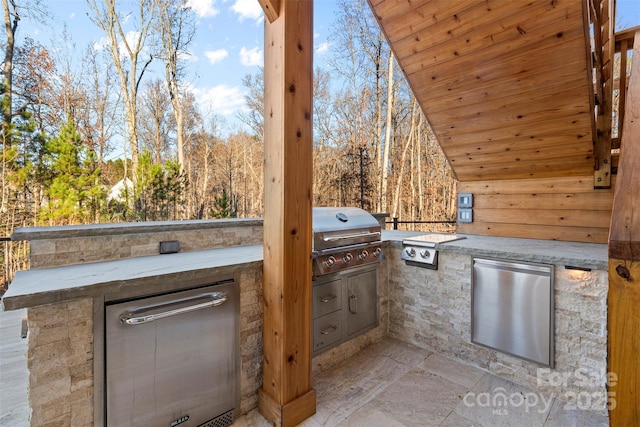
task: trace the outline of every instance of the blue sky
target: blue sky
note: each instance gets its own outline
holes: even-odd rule
[[[245,75],[257,73],[263,62],[263,12],[257,0],[189,0],[191,6],[197,15],[196,37],[191,46],[191,54],[188,59],[190,88],[194,93],[203,113],[213,112],[227,122],[227,126],[233,128],[242,125],[236,120],[237,112],[244,107],[244,88],[241,81]],[[61,33],[65,24],[75,46],[68,50],[74,52],[74,62],[78,64],[88,44],[104,47],[104,34],[88,17],[88,8],[85,0],[57,0],[46,2],[52,19],[45,25],[36,25],[23,19],[18,28],[18,43],[27,36],[33,37],[50,48],[52,40],[61,40]],[[314,41],[316,52],[315,66],[322,66],[329,46],[328,38],[338,0],[316,0],[314,14]],[[121,7],[130,9],[135,13],[137,0],[118,1]],[[151,78],[164,78],[162,69],[158,67],[149,69]],[[125,32],[134,30],[133,17],[125,28]]]
[[[198,16],[196,38],[192,44],[188,79],[204,114],[211,111],[225,119],[230,127],[240,126],[235,117],[244,104],[244,88],[241,83],[244,75],[256,73],[263,60],[263,14],[257,0],[188,0]],[[46,2],[50,10],[51,20],[47,25],[36,25],[26,20],[21,21],[18,31],[18,43],[27,35],[35,38],[46,46],[50,46],[52,40],[60,40],[63,24],[67,25],[75,46],[73,50],[76,62],[89,43],[100,46],[104,39],[104,34],[92,23],[87,14],[88,10],[85,0],[55,0]],[[324,67],[330,44],[330,33],[338,6],[336,0],[314,0],[314,21],[315,66]],[[617,22],[626,28],[640,25],[640,0],[617,0],[618,13]],[[117,4],[134,9],[138,0],[128,0]],[[152,69],[150,77],[163,78],[162,69]],[[125,31],[133,30],[134,26],[130,25]]]

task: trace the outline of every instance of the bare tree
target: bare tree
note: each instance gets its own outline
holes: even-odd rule
[[[166,83],[175,118],[176,128],[177,155],[181,170],[183,170],[185,137],[183,101],[181,91],[182,80],[186,71],[182,63],[189,54],[188,49],[195,35],[194,15],[185,0],[178,1],[170,0],[154,0],[158,16],[157,23],[162,45],[160,56],[164,63]]]
[[[115,78],[112,67],[105,66],[106,58],[102,57],[103,52],[97,50],[92,46],[88,46],[84,55],[82,76],[83,88],[87,101],[78,116],[78,122],[89,145],[97,153],[99,166],[104,172],[105,158],[112,150],[111,140],[115,133],[115,126],[117,122],[118,108],[121,98],[119,92],[114,93],[109,90]]]
[[[243,86],[248,90],[245,99],[247,110],[239,113],[238,118],[244,123],[251,128],[255,135],[263,142],[264,136],[264,70],[261,66],[258,72],[253,75],[249,74],[244,76],[242,80]]]
[[[139,130],[142,143],[140,145],[151,152],[154,161],[157,165],[173,157],[172,142],[170,135],[175,130],[175,123],[173,115],[171,113],[171,101],[165,89],[166,89],[165,83],[157,78],[146,83],[143,90],[144,95],[140,101],[139,112]]]
[[[13,72],[13,62],[15,47],[16,35],[20,20],[25,17],[35,19],[42,23],[46,22],[46,7],[42,0],[24,0],[17,2],[14,0],[2,0],[4,21],[6,40],[2,42],[4,53],[3,69],[0,71],[2,75],[2,80],[0,85],[3,98],[2,105],[2,127],[3,131],[8,131],[13,113],[12,106]]]
[[[145,62],[141,59],[147,38],[150,34],[150,27],[155,17],[154,10],[151,6],[151,0],[138,0],[137,31],[125,33],[122,26],[123,16],[116,11],[116,0],[106,0],[99,2],[95,0],[86,0],[93,15],[91,19],[97,26],[105,32],[107,39],[109,52],[119,78],[124,101],[128,140],[131,153],[132,165],[134,172],[137,167],[139,151],[138,143],[137,112],[137,101],[140,82],[147,68],[153,60],[153,56],[149,53]],[[133,174],[134,181],[137,179]]]

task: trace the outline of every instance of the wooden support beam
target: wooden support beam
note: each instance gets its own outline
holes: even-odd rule
[[[258,1],[262,8],[268,21],[272,23],[278,18],[280,10],[280,0],[258,0]]]
[[[597,23],[594,33],[596,51],[596,71],[598,83],[602,89],[597,110],[595,143],[594,152],[595,165],[594,188],[611,188],[611,143],[612,121],[613,79],[613,71],[615,40],[613,33],[614,20],[614,0],[601,0],[596,2],[596,9]]]
[[[640,425],[640,369],[637,358],[640,353],[640,170],[638,166],[640,162],[640,61],[633,61],[630,80],[619,166],[613,205],[609,242],[608,340],[608,371],[615,375],[615,382],[609,386],[611,407],[609,411],[611,427]],[[640,30],[635,35],[633,58],[640,58]]]
[[[259,395],[259,411],[275,426],[295,426],[316,412],[316,396],[311,384],[312,332],[312,287],[311,282],[312,216],[312,111],[313,83],[313,0],[289,0],[279,2],[277,19],[272,22],[265,22],[265,60],[264,71],[265,103],[264,113],[265,143],[265,199],[263,288],[264,310],[263,339],[263,385]],[[273,6],[278,2],[270,1]]]

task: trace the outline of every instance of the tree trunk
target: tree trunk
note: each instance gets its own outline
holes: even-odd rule
[[[4,91],[3,95],[6,99],[3,103],[2,111],[3,115],[2,134],[3,132],[3,144],[7,144],[6,137],[12,121],[12,110],[13,58],[14,52],[15,34],[19,20],[18,12],[14,1],[2,0],[3,4],[5,29],[7,38],[6,40],[4,64],[3,73],[4,73],[3,86]],[[13,23],[12,20],[12,14],[9,6],[13,7]]]
[[[402,153],[400,161],[400,167],[396,184],[394,195],[393,209],[392,218],[398,217],[398,212],[402,213],[401,212],[400,205],[400,194],[402,191],[402,184],[404,172],[406,156],[408,150],[413,144],[415,129],[415,122],[416,102],[414,101],[412,108],[409,133],[407,142]]]
[[[386,115],[386,125],[385,140],[383,150],[383,160],[381,168],[380,204],[380,208],[381,212],[386,212],[387,208],[387,196],[386,196],[388,184],[388,165],[390,153],[391,135],[391,120],[393,108],[393,62],[394,60],[392,51],[389,52],[388,71],[387,104]]]

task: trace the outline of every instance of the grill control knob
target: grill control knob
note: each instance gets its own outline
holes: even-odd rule
[[[361,250],[358,256],[359,259],[361,260],[365,260],[368,256],[369,254],[367,250]]]
[[[343,256],[343,260],[345,264],[348,263],[353,260],[353,255],[349,252]]]
[[[331,267],[335,264],[336,260],[335,257],[331,256],[324,261],[324,263],[327,267]]]
[[[406,254],[411,257],[415,257],[416,253],[415,249],[413,248],[407,248],[405,251]]]
[[[381,248],[377,248],[373,251],[372,255],[377,258],[379,255],[380,257],[381,252],[382,252]]]
[[[429,251],[425,249],[425,250],[420,251],[420,254],[422,258],[426,258],[425,259],[430,257],[430,253]]]

